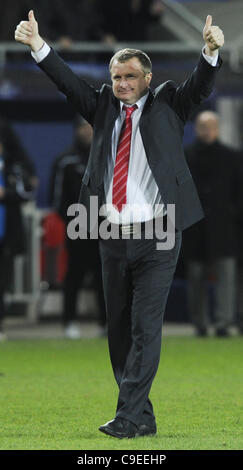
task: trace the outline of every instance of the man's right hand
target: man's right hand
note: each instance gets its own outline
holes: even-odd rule
[[[15,33],[15,40],[22,43],[30,46],[32,50],[32,51],[36,52],[41,49],[44,43],[44,41],[40,36],[38,30],[38,24],[34,16],[34,14],[33,10],[30,10],[28,14],[28,21],[21,21],[16,28]]]

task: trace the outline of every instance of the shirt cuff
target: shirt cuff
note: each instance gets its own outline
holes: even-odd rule
[[[218,61],[218,57],[219,55],[217,51],[217,55],[213,56],[206,55],[204,52],[204,48],[203,46],[202,53],[202,54],[205,59],[210,65],[215,66],[216,66]]]
[[[45,59],[48,54],[49,54],[50,50],[50,46],[46,43],[44,43],[44,44],[39,51],[35,52],[31,51],[31,54],[32,56],[35,60],[38,63]]]

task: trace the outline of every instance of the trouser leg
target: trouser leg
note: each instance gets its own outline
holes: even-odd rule
[[[108,341],[112,367],[117,384],[120,386],[122,376],[126,361],[127,355],[131,346],[131,312],[132,290],[131,277],[127,267],[125,240],[108,240],[106,241],[100,241],[100,249],[102,264],[102,271],[104,291],[105,301],[107,313]]]
[[[120,388],[127,359],[132,344],[131,321],[132,291],[133,290],[131,274],[127,264],[126,253],[126,242],[123,240],[114,240],[106,242],[100,241],[100,247],[102,263],[102,271],[107,317],[108,339],[110,357],[114,375],[119,388]],[[153,424],[155,420],[151,401],[148,398],[144,408],[144,423]]]
[[[14,259],[9,250],[5,250],[4,244],[0,244],[0,328],[1,330],[2,326],[5,316],[5,308],[4,295],[6,291],[10,284],[11,279],[13,272],[13,261]]]
[[[226,328],[233,322],[235,313],[236,305],[236,262],[235,258],[231,257],[227,257],[218,259],[215,263],[215,311],[214,313],[215,325],[217,329],[222,328]]]
[[[127,241],[121,240],[116,241],[112,240],[104,247],[105,241],[101,242],[103,249],[102,261],[103,265],[104,287],[106,296],[108,319],[108,335],[111,359],[114,371],[120,388],[116,415],[128,419],[138,425],[143,422],[150,424],[154,421],[152,404],[148,397],[151,386],[159,364],[163,315],[168,295],[175,269],[181,242],[181,234],[177,233],[175,249],[168,251],[156,251],[156,240],[131,240]],[[123,242],[123,263],[120,261],[119,278],[124,274],[124,280],[120,285],[114,274],[119,263],[113,258],[113,264],[115,271],[111,272],[111,260],[117,250],[114,244],[111,250],[112,242]],[[125,329],[123,319],[125,319],[126,325]]]
[[[239,263],[238,262],[237,271],[237,325],[241,332],[243,332],[243,265]]]
[[[208,314],[208,298],[206,276],[206,269],[204,263],[197,261],[189,261],[187,268],[187,297],[189,313],[190,318],[194,326],[199,330],[206,330],[208,326],[209,321]]]
[[[98,322],[101,327],[105,327],[106,323],[106,310],[104,296],[103,284],[102,277],[102,270],[100,256],[98,248],[98,244],[95,239],[91,241],[96,243],[94,244],[93,245],[93,249],[94,253],[93,254],[92,269],[94,274],[95,288],[97,297],[98,305]]]
[[[87,270],[87,266],[82,252],[77,245],[71,245],[72,241],[67,244],[68,254],[68,261],[67,272],[64,280],[63,287],[63,324],[66,325],[71,322],[76,320],[77,316],[77,303],[78,293],[83,281],[85,274]]]

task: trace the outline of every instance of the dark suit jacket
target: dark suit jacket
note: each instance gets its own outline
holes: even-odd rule
[[[4,250],[13,256],[24,252],[26,248],[25,231],[24,223],[21,210],[22,203],[32,200],[35,196],[34,189],[31,184],[31,179],[34,175],[34,171],[30,170],[32,164],[26,160],[18,160],[15,156],[11,157],[7,153],[4,155],[5,165],[4,171],[5,187],[5,193],[1,201],[6,206],[6,232],[4,237],[1,241],[1,244]]]
[[[241,156],[238,151],[216,140],[213,144],[208,145],[198,140],[196,140],[193,144],[185,148],[185,153],[189,167],[197,188],[204,212],[205,218],[184,232],[183,243],[183,248],[185,259],[193,259],[208,262],[223,256],[232,256],[236,255],[237,243],[237,226],[242,210],[242,188],[243,182],[241,168]]]
[[[34,166],[16,134],[8,122],[4,119],[0,118],[0,141],[3,145],[5,192],[4,196],[0,201],[5,205],[6,211],[6,231],[5,236],[1,241],[2,250],[9,253],[13,256],[17,254],[23,253],[26,247],[25,240],[25,231],[21,208],[22,203],[31,200],[35,197],[35,189],[32,184],[32,178],[36,175]]]
[[[70,205],[77,203],[80,191],[80,183],[85,172],[89,153],[89,147],[78,148],[74,143],[72,147],[68,149],[55,159],[52,168],[50,180],[50,193],[49,197],[50,205],[60,216],[67,225],[70,221],[70,217],[67,216],[67,210]]]
[[[216,74],[223,61],[219,58],[217,67],[212,67],[201,55],[197,66],[187,80],[177,87],[173,81],[167,81],[156,88],[153,93],[150,89],[140,121],[140,130],[148,162],[165,204],[175,204],[176,210],[176,228],[181,230],[191,225],[203,217],[203,213],[193,181],[184,156],[182,141],[185,122],[193,110],[212,92]],[[96,90],[74,74],[56,53],[52,49],[49,54],[38,66],[55,82],[59,90],[65,94],[68,100],[75,108],[93,127],[94,132],[90,155],[82,186],[80,201],[88,207],[89,195],[97,195],[99,199],[99,208],[104,202],[103,179],[108,156],[110,152],[111,140],[113,128],[120,111],[119,101],[114,95],[111,86],[104,84],[100,90]]]

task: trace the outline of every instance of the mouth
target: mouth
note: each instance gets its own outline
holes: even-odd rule
[[[120,90],[119,93],[122,94],[127,94],[132,92],[132,90]]]

